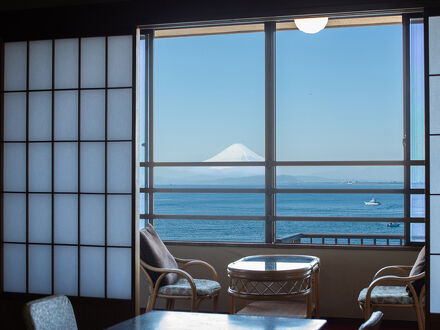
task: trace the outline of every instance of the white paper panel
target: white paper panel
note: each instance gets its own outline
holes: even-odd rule
[[[131,246],[131,232],[132,228],[131,209],[131,196],[121,195],[110,195],[107,197],[108,217],[108,245],[127,246]]]
[[[435,280],[430,280],[430,313],[440,313],[440,281],[438,280],[440,277],[440,255],[430,255],[430,278]]]
[[[26,191],[26,145],[21,143],[8,143],[4,145],[4,191]]]
[[[55,191],[60,192],[78,192],[78,144],[76,143],[59,142],[54,144],[54,187]]]
[[[88,90],[86,91],[81,91],[81,140],[105,140],[105,92],[102,90]]]
[[[54,239],[55,243],[70,244],[78,244],[78,195],[62,194],[58,194],[54,196]]]
[[[431,136],[430,139],[430,194],[440,194],[440,136]]]
[[[32,293],[51,294],[51,286],[52,280],[51,276],[52,270],[52,259],[51,246],[47,245],[29,245],[29,292]]]
[[[430,87],[429,85],[430,93],[430,100],[429,98],[430,106],[430,134],[440,134],[440,76],[433,76],[429,78],[430,82]],[[440,52],[437,56],[440,57]]]
[[[131,248],[108,248],[107,253],[108,260],[107,269],[108,278],[107,279],[107,293],[109,298],[126,299],[131,299]]]
[[[23,244],[4,244],[3,248],[4,254],[4,292],[26,292],[26,246]]]
[[[429,20],[429,74],[440,74],[440,20],[440,16],[435,17],[430,17]]]
[[[55,41],[55,89],[64,88],[78,88],[78,59],[79,55],[78,44],[78,39],[60,39]]]
[[[132,138],[132,89],[121,89],[119,90],[108,90],[108,139],[119,140],[128,140]]]
[[[80,228],[81,232],[81,244],[90,244],[105,245],[105,199],[104,195],[81,195],[80,200],[81,204],[80,213],[81,224]]]
[[[52,148],[51,143],[30,143],[29,146],[29,190],[35,192],[51,192],[52,159]]]
[[[80,281],[81,288],[80,292],[81,296],[100,297],[104,297],[105,293],[105,248],[91,247],[81,247],[81,259],[80,263],[81,271],[80,269],[81,274]]]
[[[81,143],[81,160],[80,158],[81,168],[80,180],[81,182],[81,192],[93,192],[97,193],[101,192],[105,192],[105,143],[101,142],[99,143],[89,142]]]
[[[78,140],[78,91],[60,91],[55,93],[55,101],[54,119],[55,123],[54,128],[54,136],[55,140]]]
[[[4,212],[4,241],[17,242],[26,242],[26,194],[4,194],[3,198]]]
[[[440,253],[440,239],[435,239],[440,237],[440,196],[430,196],[430,236],[431,238],[430,243],[430,247],[431,253]]]
[[[78,248],[74,246],[54,246],[54,290],[55,294],[74,295],[78,295]]]
[[[51,229],[52,227],[52,207],[51,209],[52,202],[50,194],[29,194],[29,241],[35,243],[51,243],[52,239]]]
[[[132,36],[128,35],[129,36],[117,36],[108,38],[108,83],[109,87],[132,87]]]
[[[81,38],[81,88],[88,88],[105,87],[105,37],[98,37],[96,38]]]
[[[4,48],[4,87],[6,91],[13,90],[25,90],[26,88],[27,57],[27,42],[12,42],[10,43],[5,43]]]
[[[39,41],[31,41],[29,44],[29,89],[48,89],[52,88],[52,40],[41,40]]]
[[[46,141],[51,140],[52,134],[51,128],[52,122],[52,111],[51,107],[52,101],[52,97],[50,92],[33,92],[29,94],[29,139],[34,141],[38,140],[42,140]]]
[[[108,183],[108,191],[114,193],[127,193],[131,192],[131,142],[114,142],[112,143],[108,143],[108,175],[107,179]]]
[[[26,93],[4,93],[4,139],[7,141],[22,141],[26,140]]]

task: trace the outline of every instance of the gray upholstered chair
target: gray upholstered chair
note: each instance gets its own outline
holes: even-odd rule
[[[54,295],[28,302],[25,306],[24,313],[27,329],[44,330],[58,330],[56,329],[70,330],[77,329],[77,325],[73,308],[68,298],[62,295]]]
[[[149,223],[146,228],[142,229],[140,233],[140,265],[142,270],[146,277],[150,290],[150,294],[146,311],[147,312],[151,311],[154,307],[156,298],[166,298],[166,308],[173,311],[175,300],[186,299],[191,300],[191,306],[190,310],[194,312],[198,310],[200,302],[205,299],[213,299],[213,308],[216,313],[218,309],[218,298],[221,287],[218,281],[217,273],[211,265],[201,260],[187,259],[182,259],[173,257],[159,237],[152,226]],[[214,280],[204,279],[194,279],[186,270],[193,266],[201,266],[207,269]]]
[[[377,311],[373,313],[372,314],[368,320],[362,324],[359,328],[359,330],[379,330],[382,322],[383,317],[383,313],[379,311]]]

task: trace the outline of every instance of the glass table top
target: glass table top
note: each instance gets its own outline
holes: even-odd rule
[[[319,262],[319,258],[313,256],[293,255],[262,255],[258,256],[249,256],[238,260],[228,265],[228,269],[232,270],[255,271],[289,271],[309,269],[313,268]]]

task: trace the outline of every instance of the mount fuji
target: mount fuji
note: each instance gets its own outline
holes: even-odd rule
[[[246,146],[240,143],[236,143],[231,145],[219,153],[203,162],[217,162],[238,161],[242,162],[247,161],[264,161],[264,158],[253,151]]]

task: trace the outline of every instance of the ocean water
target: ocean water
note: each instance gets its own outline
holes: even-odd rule
[[[278,194],[276,202],[276,211],[278,216],[317,217],[368,217],[383,218],[385,222],[365,222],[277,221],[276,226],[276,238],[280,238],[297,233],[386,234],[403,234],[404,230],[403,223],[398,227],[387,227],[388,218],[404,217],[404,194],[382,194],[378,193],[370,194],[315,194]],[[264,194],[176,193],[156,193],[154,197],[154,213],[171,215],[229,215],[264,216]],[[171,240],[249,242],[264,242],[264,221],[246,220],[190,220],[177,218],[175,219],[157,219],[153,222],[158,233],[163,240]],[[341,188],[398,189],[402,187],[402,183],[352,185],[331,183],[327,184],[302,184],[291,188]],[[363,203],[374,198],[381,203],[377,206],[368,206]],[[146,210],[141,202],[141,212]]]

